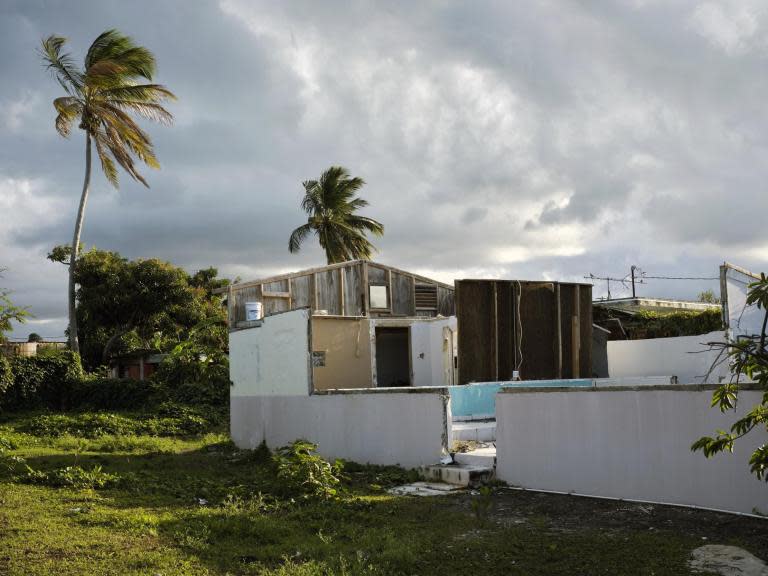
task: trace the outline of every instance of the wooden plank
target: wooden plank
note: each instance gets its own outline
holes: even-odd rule
[[[264,298],[276,298],[291,299],[291,292],[278,292],[268,291],[264,290],[262,294]]]
[[[315,273],[316,290],[317,298],[317,310],[325,310],[331,315],[341,315],[342,311],[340,306],[339,293],[339,271],[335,269]]]
[[[563,371],[562,368],[563,353],[562,346],[562,326],[561,301],[561,287],[559,283],[555,287],[554,301],[555,309],[555,323],[554,328],[556,336],[555,345],[555,366],[556,378],[561,379]]]
[[[572,317],[572,330],[571,334],[572,340],[572,369],[573,377],[576,378],[581,374],[580,365],[580,309],[580,300],[579,287],[577,284],[574,288],[574,313]]]
[[[463,384],[493,380],[494,368],[492,360],[492,353],[495,343],[492,338],[493,316],[493,290],[491,284],[486,281],[456,281],[456,311],[458,319],[458,383]]]
[[[555,338],[554,321],[555,313],[553,303],[554,283],[536,283],[530,282],[521,284],[520,322],[522,326],[522,332],[520,346],[522,353],[522,362],[520,368],[521,378],[525,380],[551,379],[555,378],[555,366],[553,342]]]
[[[368,274],[369,266],[368,262],[365,261],[361,263],[362,269],[362,285],[361,287],[363,300],[362,303],[362,313],[365,317],[370,315],[369,281],[369,276]],[[375,379],[374,384],[375,386]]]
[[[311,278],[310,274],[305,276],[301,276],[291,279],[291,286],[292,308],[299,308],[311,306],[311,295],[310,291],[311,287]]]
[[[290,310],[290,303],[289,299],[279,298],[263,297],[262,299],[264,316],[268,316],[274,314]]]
[[[368,267],[368,281],[369,285],[384,285],[388,284],[388,277],[387,270],[383,268],[369,264]]]
[[[344,277],[344,315],[351,316],[362,316],[365,309],[365,295],[363,277],[363,271],[364,263],[359,265],[343,269]]]
[[[393,315],[408,316],[415,316],[415,307],[413,297],[414,290],[413,285],[414,281],[412,277],[396,273],[391,273],[391,307]]]
[[[496,283],[497,287],[496,302],[497,320],[497,378],[503,380],[510,380],[515,366],[515,328],[514,286],[512,282],[506,281],[500,281]]]
[[[457,314],[456,313],[455,294],[454,289],[448,289],[438,284],[437,295],[438,301],[437,310],[437,314],[447,317]]]
[[[560,296],[559,300],[560,308],[561,354],[562,359],[561,368],[562,372],[560,377],[566,379],[578,377],[578,373],[573,374],[573,364],[572,360],[573,340],[572,334],[573,330],[572,317],[575,311],[574,302],[575,286],[572,284],[559,284]]]
[[[591,287],[580,286],[580,377],[585,378],[589,378],[593,377],[592,362],[592,293]]]
[[[262,284],[262,289],[264,292],[285,293],[289,293],[289,288],[288,279],[285,279]]]

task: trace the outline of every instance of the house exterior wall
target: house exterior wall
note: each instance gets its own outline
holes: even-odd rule
[[[607,342],[609,377],[658,376],[677,376],[680,384],[704,383],[704,377],[717,359],[720,350],[708,350],[707,342],[725,342],[725,332],[717,331],[703,335],[639,340],[617,340]],[[716,383],[728,375],[727,362],[720,365],[710,376],[709,383]]]
[[[234,382],[230,392],[233,397],[242,397],[266,395],[278,395],[285,396],[309,394],[311,380],[309,346],[309,312],[306,308],[266,317],[260,326],[231,332],[229,336],[230,360],[230,379]]]
[[[710,459],[690,450],[691,444],[701,436],[714,434],[717,428],[727,429],[738,416],[732,412],[724,414],[710,405],[714,386],[660,386],[630,388],[549,390],[504,390],[497,396],[496,411],[497,477],[519,487],[585,495],[696,506],[745,513],[768,513],[768,486],[749,473],[748,458],[757,446],[768,441],[768,432],[757,430],[738,441],[733,454],[720,454]],[[739,396],[739,416],[760,400],[761,391],[744,389]]]
[[[312,351],[324,353],[324,366],[313,366],[313,380],[314,390],[358,388],[370,388],[374,386],[372,374],[372,344],[370,336],[370,321],[366,318],[332,318],[315,315],[312,319]]]

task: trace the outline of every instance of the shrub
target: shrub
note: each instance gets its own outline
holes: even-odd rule
[[[2,405],[2,401],[7,391],[13,385],[14,379],[11,364],[6,357],[0,354],[0,405]]]
[[[94,377],[86,377],[73,384],[70,396],[67,403],[70,408],[87,408],[107,410],[133,410],[143,408],[151,404],[157,391],[157,385],[150,381],[142,381],[127,379],[121,379]]]
[[[13,375],[13,384],[5,389],[0,398],[0,407],[9,410],[44,407],[51,407],[62,409],[67,407],[67,401],[76,382],[83,378],[83,372],[79,356],[69,351],[64,350],[52,355],[27,357],[16,356],[10,361]]]
[[[317,445],[305,440],[296,440],[292,444],[278,448],[273,456],[277,469],[277,476],[283,483],[283,488],[287,495],[309,498],[331,499],[338,495],[341,480],[340,476],[343,470],[343,463],[338,459],[333,465],[316,454]]]
[[[31,418],[24,427],[24,431],[39,437],[59,437],[63,435],[70,435],[92,439],[107,436],[143,435],[160,436],[173,436],[198,435],[209,430],[220,422],[215,414],[202,412],[191,407],[177,407],[170,405],[161,405],[157,413],[146,413],[131,417],[107,412],[41,415]]]
[[[24,482],[54,487],[69,487],[79,489],[97,489],[109,487],[115,485],[120,479],[118,475],[104,472],[101,466],[95,466],[88,470],[76,465],[45,472],[27,467],[27,473],[19,479]]]

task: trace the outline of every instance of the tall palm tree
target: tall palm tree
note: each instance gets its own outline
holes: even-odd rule
[[[69,137],[74,121],[79,120],[78,127],[86,132],[85,174],[69,258],[69,344],[72,351],[79,352],[75,295],[75,269],[91,176],[91,148],[94,144],[106,179],[117,189],[118,185],[117,163],[133,178],[148,187],[147,183],[134,166],[134,157],[152,168],[159,168],[150,138],[132,118],[132,114],[164,124],[171,124],[173,117],[159,102],[176,97],[162,85],[151,83],[156,70],[155,58],[149,50],[134,43],[132,39],[115,30],[107,30],[98,37],[88,49],[82,70],[76,66],[70,54],[62,51],[67,39],[53,35],[43,40],[40,53],[44,63],[65,91],[67,95],[54,99],[53,104],[57,113],[55,127],[62,136]]]
[[[356,177],[352,178],[344,167],[332,166],[322,174],[319,180],[311,180],[303,182],[305,193],[301,207],[309,215],[307,223],[295,229],[290,236],[289,251],[294,253],[299,251],[302,243],[309,234],[313,232],[318,236],[321,247],[325,250],[328,264],[358,259],[369,259],[375,248],[366,236],[366,231],[378,237],[384,234],[384,226],[375,220],[356,214],[356,211],[367,206],[367,201],[354,195],[365,184],[364,180]]]

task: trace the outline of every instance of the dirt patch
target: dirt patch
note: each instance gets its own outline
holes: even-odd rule
[[[699,540],[704,544],[733,544],[745,547],[758,558],[768,560],[768,520],[680,507],[619,501],[500,488],[494,491],[489,520],[495,524],[526,523],[553,531],[575,532],[587,530],[609,531],[613,532],[664,531],[690,536]],[[460,499],[458,505],[468,513],[472,513],[471,502],[473,496],[468,493]]]

